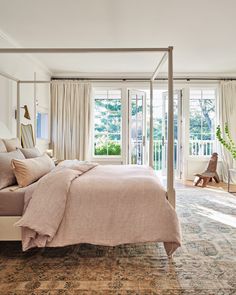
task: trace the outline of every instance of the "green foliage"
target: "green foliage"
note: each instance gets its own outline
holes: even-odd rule
[[[225,136],[226,134],[226,139],[224,139],[221,129],[219,125],[217,127],[216,136],[220,143],[231,153],[232,157],[236,160],[236,145],[233,141],[229,130],[228,124],[226,123],[224,128]]]
[[[215,113],[215,101],[211,99],[194,99],[190,101],[190,138],[194,140],[211,140],[212,138],[212,130],[214,130],[214,122],[212,119]]]
[[[109,141],[106,143],[101,143],[95,146],[95,155],[103,155],[101,156],[108,155],[121,155],[121,146],[120,144],[113,141]]]
[[[137,106],[136,108],[136,105],[132,103],[132,116],[134,116],[139,113],[141,113],[143,109],[142,104],[141,106]]]
[[[94,147],[94,154],[102,156],[112,155],[116,156],[121,154],[120,134],[121,124],[121,103],[120,99],[99,99],[95,101],[95,133],[96,143]]]
[[[108,141],[108,155],[121,155],[121,148],[120,144],[112,141]]]

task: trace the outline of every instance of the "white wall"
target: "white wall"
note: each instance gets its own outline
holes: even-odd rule
[[[10,110],[11,103],[9,99],[11,95],[11,89],[12,85],[11,81],[0,77],[0,121],[2,121],[6,126],[10,127],[11,125],[11,123],[9,119],[12,116],[9,116],[11,111]]]
[[[16,97],[15,92],[17,91],[13,88],[16,88],[16,83],[0,76],[0,121],[4,123],[9,130],[11,132],[12,136],[16,136],[16,121],[14,118],[15,114],[16,102]],[[1,63],[0,65],[0,72],[1,70]]]
[[[38,80],[50,80],[50,73],[34,59],[27,55],[1,54],[0,57],[0,72],[2,72],[12,76],[20,80],[34,80],[35,75]],[[12,81],[0,76],[0,121],[6,125],[12,134],[12,136],[16,136],[16,122],[15,118],[16,102],[16,82]],[[28,120],[23,117],[25,111],[21,110],[21,123],[27,124],[31,124],[35,127],[34,98],[34,84],[21,84],[20,101],[21,106],[27,105],[31,116],[31,120]],[[39,102],[39,106],[43,106],[50,114],[50,99],[49,84],[36,86],[36,96]],[[12,43],[0,36],[0,47],[12,47]],[[48,146],[48,142],[36,142],[40,149],[46,149]]]

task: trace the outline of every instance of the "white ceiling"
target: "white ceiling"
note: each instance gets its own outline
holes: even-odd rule
[[[135,76],[135,73],[141,73],[139,72],[147,73],[154,72],[156,67],[164,53],[91,53],[87,54],[83,53],[84,54],[46,54],[36,55],[36,57],[50,68],[52,72],[63,75],[63,73],[68,73],[73,76],[77,73],[97,73],[101,72],[106,73],[129,73]],[[165,70],[167,68],[167,64],[164,64],[162,70]]]
[[[26,0],[22,1],[16,0],[0,0],[0,30],[17,42],[21,47],[166,47],[170,45],[174,46],[174,69],[176,73],[213,73],[232,74],[236,73],[236,39],[235,35],[236,23],[235,13],[236,9],[236,0],[230,0],[152,0],[42,0],[38,1]],[[37,55],[38,59],[43,62],[53,73],[98,72],[134,72],[138,71],[149,72],[153,70],[157,61],[157,55],[149,54],[125,55],[102,55],[94,54],[90,56],[62,55]]]

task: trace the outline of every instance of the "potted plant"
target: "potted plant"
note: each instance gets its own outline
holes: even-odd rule
[[[227,123],[226,122],[224,128],[225,136],[226,138],[223,137],[221,129],[219,125],[217,127],[216,136],[220,143],[229,151],[232,156],[234,161],[236,160],[236,145],[234,141],[233,141],[230,133],[229,128]]]

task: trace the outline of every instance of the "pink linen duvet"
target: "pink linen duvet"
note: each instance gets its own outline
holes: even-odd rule
[[[25,192],[25,211],[22,218],[16,225],[22,227],[22,243],[24,251],[33,247],[53,247],[84,243],[112,246],[129,243],[152,242],[163,242],[168,255],[172,254],[180,245],[181,240],[179,222],[175,211],[166,198],[166,193],[152,169],[148,167],[129,165],[110,165],[104,166],[89,164],[79,164],[75,165],[75,161],[66,161],[64,166],[62,165],[46,175]]]

